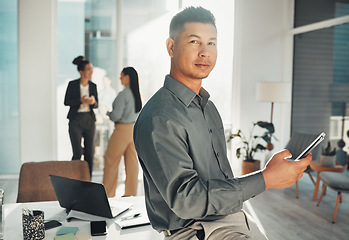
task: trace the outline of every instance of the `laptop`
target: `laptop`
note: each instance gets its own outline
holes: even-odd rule
[[[104,185],[100,183],[90,182],[73,179],[68,178],[54,175],[49,175],[49,176],[57,198],[61,207],[66,208],[67,212],[74,210],[98,216],[102,217],[111,218],[115,217],[126,211],[133,205],[124,201],[116,201],[112,199],[108,199],[105,190]]]

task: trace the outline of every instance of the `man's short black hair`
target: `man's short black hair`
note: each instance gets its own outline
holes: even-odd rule
[[[183,30],[185,23],[200,22],[198,23],[212,24],[216,29],[215,19],[214,15],[208,10],[204,8],[200,7],[187,7],[182,11],[176,14],[172,19],[170,24],[170,28],[169,32],[170,38],[174,39],[175,35],[181,31]]]

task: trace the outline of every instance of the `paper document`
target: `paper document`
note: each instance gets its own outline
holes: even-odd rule
[[[107,218],[94,215],[78,211],[74,210],[71,210],[67,216],[66,219],[70,221],[70,220],[75,219],[83,220],[88,221],[102,221],[107,219]]]
[[[121,215],[116,218],[115,217],[115,222],[121,229],[125,229],[135,227],[147,225],[151,224],[150,223],[145,209],[140,209],[134,208],[136,209],[132,209]]]
[[[108,199],[112,214],[115,217],[125,212],[134,206],[130,203],[126,201],[118,200],[110,198],[111,199]],[[74,218],[82,220],[91,221],[102,221],[107,219],[107,218],[87,213],[75,210],[71,210],[68,214],[66,218],[68,220],[70,220]]]
[[[126,200],[128,199],[122,200],[121,200],[113,198],[108,198],[108,200],[111,210],[113,218],[123,213],[133,207],[133,204],[128,201]]]

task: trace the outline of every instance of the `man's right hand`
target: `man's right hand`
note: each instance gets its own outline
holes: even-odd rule
[[[263,176],[265,181],[266,189],[273,188],[286,188],[292,186],[295,182],[295,181],[299,179],[303,176],[303,172],[306,170],[312,159],[312,157],[310,153],[304,158],[297,161],[290,161],[286,159],[292,156],[288,150],[282,150],[282,151],[275,153],[272,157],[267,163],[265,167],[262,171]]]

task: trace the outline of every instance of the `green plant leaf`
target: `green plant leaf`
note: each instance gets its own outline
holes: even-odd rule
[[[260,144],[257,144],[256,149],[257,150],[265,150],[266,148],[266,147]]]
[[[269,143],[271,139],[270,138],[269,134],[266,132],[262,137],[263,140],[268,143],[268,141]]]
[[[237,158],[243,157],[244,161],[249,159],[253,159],[253,156],[256,152],[265,150],[268,148],[257,142],[263,142],[259,138],[263,139],[263,141],[268,142],[266,143],[271,142],[271,138],[273,137],[276,139],[273,135],[274,131],[274,126],[272,123],[264,121],[259,121],[255,123],[254,122],[252,128],[250,131],[249,138],[246,138],[244,134],[239,129],[237,133],[231,135],[230,138],[239,137],[241,138],[243,146],[239,141],[240,147],[236,149],[236,154]],[[259,135],[254,134],[255,127],[256,125],[266,130],[263,134]]]
[[[269,133],[274,133],[275,130],[274,127],[273,123],[268,122],[264,121],[258,121],[257,124],[259,127],[267,129]]]
[[[336,154],[336,148],[332,148],[331,145],[331,144],[329,140],[326,148],[322,147],[322,155],[327,156],[335,156]]]

